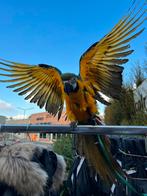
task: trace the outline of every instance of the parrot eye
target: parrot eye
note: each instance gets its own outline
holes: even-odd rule
[[[71,80],[69,80],[70,84],[75,84],[76,83],[77,85],[77,82],[75,78],[71,78]]]
[[[76,78],[71,78],[69,81],[70,84],[73,88],[74,91],[76,89],[78,84]]]

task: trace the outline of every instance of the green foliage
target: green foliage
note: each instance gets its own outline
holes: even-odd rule
[[[122,117],[121,106],[119,102],[120,101],[113,101],[111,105],[107,106],[105,110],[105,122],[108,126],[109,124],[112,125],[116,125],[114,124],[120,125],[121,121],[122,121]]]
[[[72,144],[72,136],[70,135],[65,136],[63,135],[60,139],[56,139],[58,140],[54,143],[53,148],[53,150],[57,153],[63,155],[67,164],[67,169],[68,171],[71,167],[72,161],[73,163],[73,159]]]
[[[120,95],[120,99],[118,100],[114,100],[111,105],[106,107],[105,112],[105,123],[109,125],[147,125],[147,114],[143,111],[136,111],[135,108],[133,92],[133,89],[130,87],[123,87]]]
[[[128,124],[132,119],[132,118],[135,114],[135,107],[134,100],[133,89],[130,87],[123,87],[121,93],[120,99],[119,101],[121,108],[123,121],[125,119],[127,122],[128,120]]]
[[[132,123],[130,124],[137,125],[147,125],[147,113],[143,112],[144,111],[140,111],[138,112],[134,115],[132,119]]]
[[[129,81],[128,81],[127,85],[123,86],[120,95],[120,99],[118,100],[113,100],[112,104],[111,105],[106,107],[105,110],[105,119],[104,119],[106,124],[119,125],[147,125],[147,113],[144,111],[136,111],[135,107],[134,96],[134,88],[133,90],[134,83],[137,88],[147,77],[147,70],[146,66],[147,64],[147,60],[146,60],[143,65],[140,65],[139,61],[135,63],[135,64],[134,68],[133,66],[132,75],[129,77],[133,79]],[[131,85],[130,81],[134,82]],[[146,47],[146,52],[147,50],[147,44]]]

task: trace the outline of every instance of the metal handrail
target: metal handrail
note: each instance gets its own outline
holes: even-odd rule
[[[97,134],[104,135],[102,134],[115,135],[147,135],[147,126],[112,126],[100,125],[96,126],[86,125],[79,125],[75,127],[73,127],[69,125],[41,125],[19,124],[15,125],[7,124],[0,124],[0,133],[5,133],[3,132],[12,133],[40,133],[38,132],[45,133],[52,133],[71,134]]]

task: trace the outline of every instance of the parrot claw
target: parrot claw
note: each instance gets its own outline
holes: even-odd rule
[[[92,115],[90,119],[91,124],[94,125],[102,125],[102,122],[99,116],[97,115]]]

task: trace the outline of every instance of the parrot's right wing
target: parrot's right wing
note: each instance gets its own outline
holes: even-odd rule
[[[63,83],[61,77],[61,71],[56,68],[52,66],[43,64],[40,64],[37,66],[13,62],[4,60],[1,59],[0,63],[2,66],[1,68],[0,66],[0,70],[8,72],[5,74],[6,73],[1,73],[0,75],[13,78],[14,79],[6,80],[0,80],[0,82],[10,82],[10,83],[14,82],[16,83],[6,87],[11,88],[16,88],[12,91],[16,92],[20,92],[17,94],[22,95],[28,95],[24,98],[31,102],[35,103],[41,108],[45,106],[46,111],[50,113],[55,116],[57,114],[58,114],[58,118],[60,118],[63,108],[64,100],[63,95],[64,91],[63,88]],[[7,73],[11,73],[12,74],[7,74]]]

